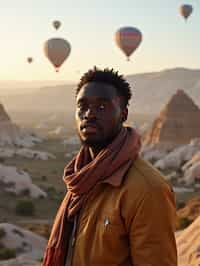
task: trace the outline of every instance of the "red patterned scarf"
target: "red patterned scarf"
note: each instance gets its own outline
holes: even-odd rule
[[[113,184],[118,184],[122,182],[125,174],[137,157],[141,146],[140,138],[134,129],[124,126],[113,142],[99,152],[99,153],[92,161],[90,156],[89,147],[83,146],[78,154],[65,168],[63,178],[68,191],[59,209],[56,217],[54,223],[49,240],[42,265],[45,266],[64,266],[64,262],[70,235],[69,222],[81,208],[86,195],[98,183],[105,182]]]

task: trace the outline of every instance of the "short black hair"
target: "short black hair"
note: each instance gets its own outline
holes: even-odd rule
[[[119,96],[123,97],[125,102],[125,106],[128,106],[129,102],[130,99],[132,95],[130,87],[130,84],[124,79],[123,75],[119,75],[118,72],[111,69],[106,68],[102,70],[96,67],[96,66],[92,69],[88,70],[80,79],[80,81],[77,86],[76,93],[76,97],[82,87],[82,86],[89,82],[100,82],[109,84],[115,87]]]

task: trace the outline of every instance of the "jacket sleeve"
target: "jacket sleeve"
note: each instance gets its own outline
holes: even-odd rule
[[[174,193],[168,184],[163,182],[162,185],[153,187],[141,195],[141,197],[133,216],[130,220],[128,231],[129,237],[130,248],[132,263],[135,266],[177,266],[177,254],[175,238],[174,232],[175,228],[176,210]]]

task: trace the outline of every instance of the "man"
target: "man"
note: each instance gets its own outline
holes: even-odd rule
[[[177,257],[174,233],[174,226],[176,214],[174,194],[159,172],[139,157],[140,144],[140,138],[133,128],[122,126],[128,115],[128,103],[131,97],[130,85],[118,73],[108,69],[102,70],[95,68],[86,73],[81,79],[76,92],[76,120],[78,132],[82,146],[77,156],[66,166],[63,178],[68,191],[60,207],[55,220],[44,258],[43,266],[131,266],[177,266]]]

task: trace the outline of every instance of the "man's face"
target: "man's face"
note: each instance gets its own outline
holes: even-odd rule
[[[111,85],[105,83],[95,82],[89,82],[82,87],[77,96],[76,101],[76,121],[78,133],[82,143],[87,145],[91,147],[102,148],[106,146],[113,140],[120,130],[122,126],[122,123],[126,120],[127,116],[127,108],[125,107],[122,108],[122,98],[117,95],[117,91],[115,87]]]

